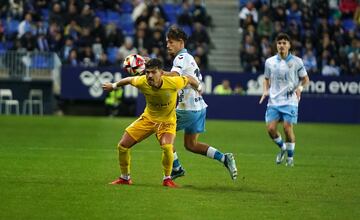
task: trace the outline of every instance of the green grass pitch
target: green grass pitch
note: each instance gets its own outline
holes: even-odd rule
[[[182,133],[178,133],[176,144],[181,161],[187,172],[186,176],[175,181],[182,187],[175,189],[162,187],[161,149],[153,136],[134,147],[132,151],[132,178],[135,184],[131,186],[114,186],[107,184],[119,176],[116,147],[125,127],[132,122],[133,118],[46,117],[45,117],[10,117],[0,116],[0,219],[182,219],[186,220],[201,219],[360,219],[360,125],[353,125],[300,123],[294,128],[297,136],[295,159],[295,166],[291,168],[275,164],[275,156],[278,150],[268,137],[263,122],[231,121],[207,120],[207,133],[201,135],[200,140],[211,144],[224,152],[234,152],[240,174],[236,181],[232,181],[227,171],[222,164],[202,156],[193,154],[184,150]]]

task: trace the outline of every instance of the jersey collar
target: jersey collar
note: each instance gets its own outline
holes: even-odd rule
[[[176,56],[182,53],[187,53],[187,49],[184,48],[180,50],[176,55]]]
[[[291,59],[292,59],[293,56],[290,52],[287,57],[285,59],[286,63],[287,62]],[[280,62],[281,60],[281,58],[279,54],[277,54],[277,58]]]

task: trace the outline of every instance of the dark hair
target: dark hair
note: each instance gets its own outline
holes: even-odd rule
[[[188,38],[186,33],[179,27],[175,25],[172,25],[169,29],[167,33],[167,37],[168,39],[177,40],[183,40],[184,42],[184,44],[187,40],[187,38]]]
[[[155,68],[158,69],[162,69],[163,67],[162,62],[161,60],[156,58],[153,58],[149,60],[145,63],[145,68],[147,69],[151,69]]]
[[[282,32],[278,34],[276,38],[276,42],[281,40],[285,40],[291,42],[289,35],[285,33]]]

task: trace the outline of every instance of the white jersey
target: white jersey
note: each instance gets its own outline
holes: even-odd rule
[[[176,56],[173,62],[173,66],[170,72],[176,72],[183,76],[190,76],[196,79],[200,84],[202,80],[202,76],[200,72],[199,68],[194,59],[193,56],[188,53],[186,49],[182,49]],[[181,110],[185,110],[198,111],[203,109],[207,107],[207,105],[198,91],[194,90],[189,84],[184,89],[180,90],[178,94],[179,96],[177,109]]]
[[[300,83],[299,77],[303,77],[307,76],[306,70],[302,61],[299,57],[289,54],[285,60],[280,58],[278,54],[267,59],[265,63],[265,78],[270,80],[270,85],[268,106],[272,106],[291,105],[298,106],[298,100],[294,91]]]

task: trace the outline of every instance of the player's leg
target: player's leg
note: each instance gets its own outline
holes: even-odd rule
[[[182,110],[176,110],[177,119],[176,124],[176,131],[184,130],[184,129],[192,124],[193,118],[188,113],[188,111]],[[177,152],[175,147],[173,147],[173,156],[174,154],[173,168],[171,174],[172,179],[176,179],[177,178],[185,175],[185,170],[182,166]]]
[[[294,164],[294,160],[295,140],[295,136],[293,128],[293,125],[297,123],[298,107],[294,106],[284,106],[284,111],[283,109],[284,115],[284,132],[286,136],[287,159],[286,164],[288,166],[293,166]]]
[[[132,182],[130,176],[130,162],[131,158],[130,153],[130,148],[137,143],[135,139],[133,138],[125,131],[117,147],[118,151],[118,157],[120,169],[120,173],[121,173],[119,178],[111,183],[112,184],[132,184]]]
[[[196,145],[192,143],[187,144],[188,141],[192,142],[195,140],[196,144],[197,143],[197,131],[202,132],[203,132],[204,128],[204,125],[202,125],[202,128],[198,128],[194,127],[194,122],[196,122],[201,114],[201,112],[197,113],[192,111],[180,110],[176,110],[177,116],[177,131],[181,130],[185,130],[184,141],[184,145],[186,149],[193,152],[190,147]],[[182,166],[179,159],[178,155],[174,147],[174,158],[173,169],[171,175],[172,179],[176,179],[177,178],[185,175],[185,170]],[[209,146],[207,145],[205,146],[201,146],[198,148],[198,152],[194,153],[199,153],[203,155],[206,155],[207,150]],[[192,136],[196,136],[196,138],[194,137]]]
[[[177,178],[185,175],[185,170],[182,166],[179,159],[178,155],[174,147],[173,153],[174,159],[173,164],[173,168],[171,174],[172,179],[176,179]]]
[[[287,158],[286,165],[289,166],[293,166],[294,164],[294,159],[293,161],[295,146],[295,135],[293,130],[293,126],[291,123],[285,122],[284,123],[284,130],[286,137]]]
[[[157,132],[157,136],[162,150],[162,163],[164,172],[163,185],[165,186],[172,187],[176,187],[176,185],[172,180],[171,175],[174,157],[173,152],[173,142],[174,144],[176,130],[175,129],[175,122],[173,123],[168,123],[160,125],[160,126]]]
[[[118,157],[120,169],[121,173],[119,178],[111,183],[114,184],[131,184],[132,182],[130,176],[130,165],[131,159],[130,152],[130,148],[134,145],[139,142],[153,133],[153,125],[150,121],[143,117],[139,117],[139,118],[126,128],[126,129],[117,147],[118,151]]]
[[[237,170],[236,163],[234,157],[232,153],[223,153],[219,150],[213,147],[206,143],[203,143],[198,141],[199,133],[193,134],[189,133],[185,133],[184,137],[184,141],[186,149],[194,153],[200,154],[208,157],[209,158],[214,159],[224,164],[225,166],[228,170],[231,176],[231,178],[235,180],[237,177]]]
[[[281,118],[281,111],[280,113],[277,107],[275,107],[271,106],[267,108],[265,117],[267,125],[267,131],[270,137],[280,149],[280,152],[277,154],[276,159],[276,163],[279,164],[283,161],[285,156],[286,150],[286,146],[280,134],[277,129],[278,123]]]
[[[192,124],[185,128],[184,143],[186,149],[194,153],[200,154],[212,159],[216,160],[224,164],[229,171],[232,179],[236,179],[237,175],[237,170],[235,161],[234,157],[232,153],[223,153],[216,148],[206,143],[200,142],[198,140],[200,133],[204,132],[205,130],[206,113],[206,109],[196,112],[188,112],[192,115],[193,121],[192,119]]]

